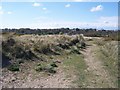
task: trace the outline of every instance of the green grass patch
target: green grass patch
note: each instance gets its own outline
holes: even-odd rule
[[[45,71],[43,72],[52,73],[56,73],[56,72],[55,68],[58,67],[55,63],[54,64],[53,62],[49,64],[45,63],[40,63],[36,65],[35,70],[38,72]]]
[[[77,87],[82,87],[85,80],[86,80],[85,77],[85,72],[84,71],[87,67],[83,59],[83,56],[82,55],[72,54],[68,56],[72,58],[66,58],[66,60],[64,60],[64,62],[65,68],[64,68],[67,73],[68,73],[67,77],[72,77],[70,78],[74,77],[75,74],[77,77],[75,81],[72,83],[75,83],[79,86]]]

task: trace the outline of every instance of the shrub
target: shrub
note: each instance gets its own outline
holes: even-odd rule
[[[37,57],[33,54],[35,53],[31,53],[33,52],[27,47],[25,47],[25,45],[21,43],[15,42],[15,40],[11,38],[5,41],[2,41],[2,50],[7,56],[8,54],[8,58],[9,57],[12,59],[16,58],[19,59],[32,59],[33,57]]]
[[[53,67],[59,67],[55,64],[57,63],[52,62],[50,65]]]
[[[36,71],[41,72],[42,71],[50,73],[56,73],[56,70],[55,72],[54,67],[58,67],[57,66],[56,64],[50,64],[46,65],[42,64],[38,64],[36,68],[35,69]]]
[[[57,45],[63,49],[69,49],[70,48],[69,45],[65,44],[63,44],[59,43],[61,44]]]
[[[51,49],[50,44],[45,44],[47,45],[42,45],[40,49],[40,52],[44,54],[47,54],[52,52]]]
[[[41,66],[40,62],[38,65],[37,63],[37,66]]]
[[[53,66],[49,65],[47,65],[45,69],[46,72],[52,73],[56,73],[56,71],[55,71]]]
[[[16,43],[14,39],[10,38],[9,37],[6,41],[2,41],[2,51],[7,52],[11,52],[11,46],[12,48],[15,44]]]
[[[50,56],[50,59],[54,59],[54,57],[52,56]]]
[[[19,71],[19,65],[17,64],[13,64],[9,66],[8,69],[8,70],[13,71]]]
[[[81,48],[81,44],[79,43],[76,44],[77,48]]]
[[[72,47],[71,52],[69,53],[73,53],[80,54],[79,49],[78,51],[77,47]]]
[[[39,72],[45,70],[45,65],[38,64],[36,68],[34,69]]]
[[[5,52],[10,52],[11,50],[11,46],[10,48],[9,43],[8,45],[6,41],[2,41],[2,51]]]
[[[35,52],[40,52],[38,46],[35,45],[33,49]]]
[[[77,38],[73,39],[69,44],[69,46],[72,46],[77,44],[78,42],[79,44],[79,39]]]
[[[12,46],[16,43],[14,39],[13,38],[9,38],[7,41],[7,44],[11,46]]]
[[[18,59],[23,59],[30,60],[34,58],[38,58],[37,57],[30,49],[27,49],[27,47],[22,46],[24,45],[20,45],[16,44],[15,46],[10,49],[13,50],[9,53],[13,56],[11,57],[14,57]]]
[[[38,65],[35,69],[36,71],[40,71],[39,72],[44,70],[43,67],[39,66]]]
[[[85,48],[86,47],[86,43],[82,41],[81,44],[81,48]]]

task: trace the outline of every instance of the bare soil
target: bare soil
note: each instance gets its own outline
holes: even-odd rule
[[[71,80],[70,78],[65,78],[65,73],[59,68],[58,67],[57,72],[56,74],[51,74],[51,75],[43,73],[36,73],[32,70],[30,70],[26,73],[27,72],[23,73],[25,72],[15,72],[15,73],[8,71],[4,71],[2,76],[0,80],[2,84],[2,87],[5,88],[68,88],[72,85]]]

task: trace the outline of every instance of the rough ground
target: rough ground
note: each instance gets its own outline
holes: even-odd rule
[[[14,88],[12,87],[17,88],[68,88],[72,85],[71,82],[70,78],[68,79],[65,78],[65,75],[63,71],[61,70],[57,70],[59,71],[55,74],[48,76],[46,76],[46,75],[42,77],[38,75],[35,76],[38,78],[33,77],[32,73],[29,73],[26,79],[22,79],[21,81],[21,77],[22,77],[23,77],[23,73],[22,75],[20,78],[20,75],[19,77],[17,73],[10,73],[3,76],[5,77],[2,77],[3,82],[2,83],[2,84],[5,89],[5,87]]]
[[[85,83],[87,88],[113,88],[115,87],[113,81],[112,83],[111,78],[108,72],[104,67],[106,67],[102,64],[104,63],[96,57],[96,51],[98,50],[98,46],[97,45],[92,43],[91,45],[89,42],[89,46],[84,50],[86,51],[82,52],[84,56],[84,59],[88,67],[86,71],[87,72],[86,79],[87,79]]]
[[[69,88],[70,83],[71,82],[65,79],[64,71],[63,73],[60,69],[58,73],[53,75],[46,78],[38,78],[32,81],[33,80],[29,80],[32,78],[27,77],[29,78],[27,82],[26,82],[20,87],[31,87],[31,86],[35,88],[42,88],[40,87],[45,88]]]
[[[53,75],[49,76],[42,77],[38,74],[34,75],[37,77],[34,77],[32,70],[28,71],[28,73],[25,80],[24,77],[23,79],[25,73],[23,71],[21,75],[20,73],[22,72],[15,73],[9,72],[7,71],[3,73],[3,77],[1,78],[0,79],[0,83],[2,82],[3,87],[7,87],[12,88],[12,87],[23,88],[54,88],[67,88],[74,87],[72,81],[74,80],[73,77],[67,78],[65,72],[60,68],[58,68],[57,73]],[[84,59],[86,63],[87,67],[88,66],[87,70],[85,70],[86,74],[85,79],[86,77],[86,81],[83,83],[85,84],[84,87],[87,88],[112,88],[116,87],[111,79],[110,74],[109,76],[108,70],[105,69],[102,61],[97,58],[96,53],[96,51],[100,48],[95,44],[91,43],[87,43],[90,45],[84,50],[86,51],[82,51],[83,55],[84,55]]]

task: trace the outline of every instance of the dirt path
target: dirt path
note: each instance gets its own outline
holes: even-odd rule
[[[89,45],[84,52],[82,52],[84,56],[84,59],[88,67],[86,71],[87,73],[86,77],[87,81],[86,79],[86,84],[85,86],[89,88],[95,88],[93,87],[98,88],[108,88],[115,87],[113,83],[110,78],[110,76],[107,70],[105,70],[104,66],[101,60],[98,60],[97,56],[96,55],[96,51],[97,51],[99,47],[95,44],[92,43],[91,45],[90,43],[90,47]]]

